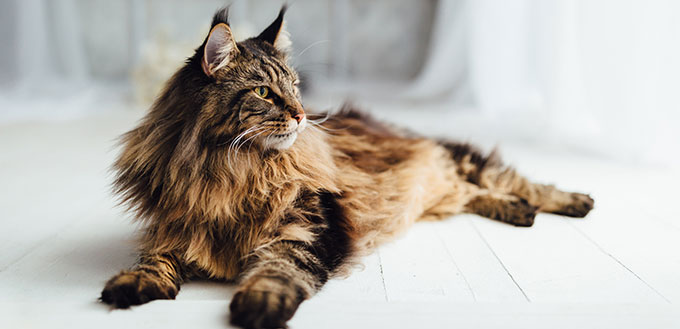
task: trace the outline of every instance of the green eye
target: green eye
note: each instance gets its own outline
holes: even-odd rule
[[[262,98],[266,98],[269,94],[269,88],[261,86],[259,87],[255,87],[253,90],[257,96],[261,97]]]

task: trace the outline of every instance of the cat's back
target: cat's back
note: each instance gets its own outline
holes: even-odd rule
[[[456,187],[463,184],[456,170],[456,165],[450,154],[440,143],[381,122],[359,111],[345,107],[342,111],[330,116],[322,126],[328,130],[328,141],[334,152],[335,163],[338,169],[338,184],[346,196],[340,201],[346,208],[359,231],[361,235],[369,238],[363,244],[368,247],[392,236],[423,216],[445,198],[458,199],[453,195],[463,191]],[[451,204],[454,209],[458,206]]]
[[[323,128],[328,132],[329,142],[336,152],[336,156],[350,160],[352,165],[371,173],[378,173],[392,169],[397,165],[412,158],[419,147],[431,148],[436,146],[431,141],[414,135],[406,131],[380,121],[367,114],[346,104],[340,111],[329,116],[323,124]]]

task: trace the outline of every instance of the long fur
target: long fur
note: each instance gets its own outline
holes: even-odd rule
[[[312,296],[331,277],[347,274],[358,257],[371,252],[376,246],[398,235],[418,220],[438,219],[462,212],[474,213],[521,226],[531,226],[538,210],[582,217],[593,207],[592,199],[582,194],[562,192],[551,186],[531,183],[510,168],[502,165],[495,154],[486,156],[470,145],[424,138],[381,123],[349,105],[304,129],[296,73],[286,63],[287,55],[274,45],[283,21],[283,11],[260,37],[238,43],[238,55],[222,68],[207,76],[201,66],[206,41],[174,76],[139,126],[122,136],[123,149],[113,168],[117,173],[113,189],[143,224],[139,263],[111,279],[102,293],[102,300],[117,307],[126,307],[155,299],[175,297],[183,281],[199,277],[239,282],[239,288],[231,304],[231,322],[244,327],[284,326],[303,300]],[[297,136],[288,149],[268,149],[268,141],[277,136]],[[253,93],[252,88],[265,84],[274,97],[264,99]],[[217,12],[212,25],[228,24],[225,10]],[[297,128],[295,135],[288,134],[292,126]]]

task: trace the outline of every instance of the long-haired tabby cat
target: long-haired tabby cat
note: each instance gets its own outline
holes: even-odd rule
[[[299,97],[297,72],[287,64],[289,40],[282,26],[285,7],[271,25],[256,37],[238,43],[233,39],[225,9],[215,13],[210,34],[183,67],[175,74],[140,125],[123,136],[123,151],[114,166],[116,171],[115,190],[144,223],[138,263],[110,279],[101,294],[101,301],[122,309],[156,299],[174,299],[182,283],[195,277],[239,282],[230,306],[231,323],[248,328],[281,327],[292,317],[301,302],[315,294],[328,279],[348,271],[355,260],[420,220],[445,218],[458,213],[472,213],[520,226],[531,226],[538,211],[583,218],[593,206],[593,200],[585,194],[563,192],[551,186],[532,183],[504,165],[493,155],[486,156],[467,144],[438,141],[409,134],[376,121],[347,106],[321,124],[308,119]]]

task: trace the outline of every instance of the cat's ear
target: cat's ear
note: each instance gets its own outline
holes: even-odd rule
[[[213,76],[216,71],[226,66],[239,52],[238,48],[233,37],[230,27],[224,23],[217,23],[211,30],[207,40],[206,40],[202,62],[202,68],[206,75]]]
[[[281,52],[288,53],[290,49],[292,44],[290,39],[290,35],[285,29],[285,23],[283,19],[287,8],[285,4],[281,9],[277,17],[257,38],[258,39],[269,43],[276,47]]]

